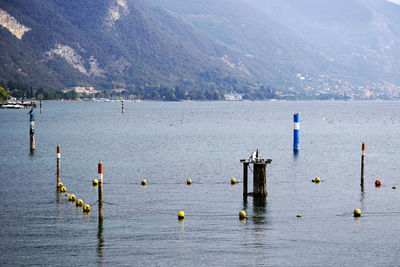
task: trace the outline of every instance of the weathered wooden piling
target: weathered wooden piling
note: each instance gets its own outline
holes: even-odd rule
[[[243,196],[245,197],[249,195],[256,197],[267,197],[267,183],[266,166],[272,162],[271,158],[266,160],[260,158],[258,150],[257,152],[252,154],[254,155],[248,159],[250,160],[240,160],[243,164]],[[248,168],[249,164],[253,164],[253,192],[248,194]]]
[[[249,162],[244,161],[243,164],[243,196],[247,196],[248,190],[248,168]]]
[[[124,112],[124,100],[120,101],[122,102],[122,115]]]
[[[30,151],[33,152],[35,151],[35,144],[34,127],[34,123],[35,125],[34,118],[34,114],[30,113]]]
[[[60,169],[60,160],[61,156],[60,151],[60,145],[58,145],[57,148],[57,185],[61,182],[60,173],[61,172]]]
[[[363,192],[364,188],[364,173],[365,157],[365,143],[362,143],[362,149],[361,166],[361,189]]]
[[[266,172],[266,163],[264,162],[255,162],[253,165],[253,195],[256,196],[267,196]]]
[[[40,99],[40,113],[42,113],[42,101]]]
[[[99,220],[103,220],[103,183],[103,166],[101,162],[102,161],[99,161],[98,166],[99,179],[98,184],[98,198],[99,216]]]

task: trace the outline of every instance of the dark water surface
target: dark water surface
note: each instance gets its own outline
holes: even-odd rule
[[[399,157],[400,107],[398,102],[184,102],[174,103],[146,102],[125,104],[125,114],[121,114],[120,103],[44,103],[42,115],[36,110],[36,153],[29,154],[29,117],[26,110],[0,110],[0,266],[26,265],[115,266],[216,266],[239,265],[295,266],[398,266],[400,246],[400,190],[393,190],[391,186],[400,186]],[[242,184],[231,186],[229,182],[232,176],[242,181],[242,165],[239,160],[248,157],[258,147],[262,157],[274,160],[268,167],[268,196],[266,200],[242,199]],[[91,185],[92,179],[98,178],[97,164],[100,159],[104,165],[104,223],[99,225],[96,204],[88,216],[68,201],[68,197],[56,192],[56,147],[61,144],[61,178],[68,191],[92,205],[97,199],[97,188]],[[301,112],[300,154],[295,158],[292,151],[293,112]],[[360,189],[361,142],[366,142],[366,184],[364,194]],[[245,221],[238,220],[238,211],[245,209],[249,218]],[[179,222],[176,215],[180,209],[186,212],[185,222]],[[354,218],[352,214],[357,207],[363,211],[362,217]],[[382,188],[374,188],[374,179],[382,179]],[[324,181],[320,184],[310,183],[317,175]],[[140,179],[147,179],[148,186],[140,186]],[[191,178],[194,185],[186,186],[186,178]]]

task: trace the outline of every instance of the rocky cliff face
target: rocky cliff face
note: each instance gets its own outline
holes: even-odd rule
[[[31,30],[30,28],[23,25],[18,22],[14,17],[9,14],[4,10],[0,9],[0,25],[5,28],[9,30],[13,35],[19,39],[22,39],[23,35],[27,32]]]
[[[55,56],[59,56],[64,59],[74,68],[83,74],[104,77],[104,71],[98,65],[96,58],[92,56],[87,60],[83,59],[74,49],[66,45],[56,44],[56,47],[45,53],[45,61],[53,60]],[[85,65],[89,65],[89,69],[85,68]]]
[[[116,0],[112,2],[108,10],[107,17],[106,15],[105,23],[106,25],[111,27],[115,25],[113,24],[122,17],[127,15],[128,13],[129,15],[129,10],[127,2],[127,0]]]

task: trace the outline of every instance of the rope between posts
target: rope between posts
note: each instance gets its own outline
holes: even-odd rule
[[[386,211],[381,211],[383,212],[364,212],[361,214],[366,215],[393,215],[391,214],[396,215],[400,214],[400,212],[390,211],[384,212]],[[337,214],[336,216],[346,216],[354,214],[352,213],[345,213],[341,214]]]
[[[175,213],[164,211],[147,209],[139,208],[128,205],[114,203],[103,201],[103,203],[116,206],[119,206],[132,209],[137,211],[148,212],[146,213],[157,214],[164,214],[174,216],[178,215]],[[187,217],[204,217],[202,218],[209,217],[237,217],[237,215],[229,214],[204,214],[198,213],[196,214],[188,214],[184,216]],[[258,217],[254,217],[252,218],[256,218]],[[97,202],[96,200],[95,204]]]
[[[104,201],[102,202],[110,205],[119,205],[117,204]]]
[[[187,186],[187,184],[185,183],[172,182],[170,183],[164,182],[166,183],[156,182],[151,182],[147,184],[147,186],[152,185],[182,185]],[[215,182],[211,183],[203,182],[193,182],[192,186],[193,185],[215,185],[226,184],[230,185],[230,183],[224,182]],[[126,184],[124,185],[119,184],[121,183],[112,183],[108,182],[108,183],[103,182],[104,185],[118,185],[125,186]],[[127,183],[127,184],[132,185],[140,185],[140,182],[135,182],[131,183]],[[241,181],[237,179],[237,183],[241,183]]]

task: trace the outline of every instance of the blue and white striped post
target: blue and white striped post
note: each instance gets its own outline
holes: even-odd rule
[[[294,116],[294,135],[293,150],[294,152],[298,152],[299,150],[299,140],[300,122],[299,113],[295,113]]]

